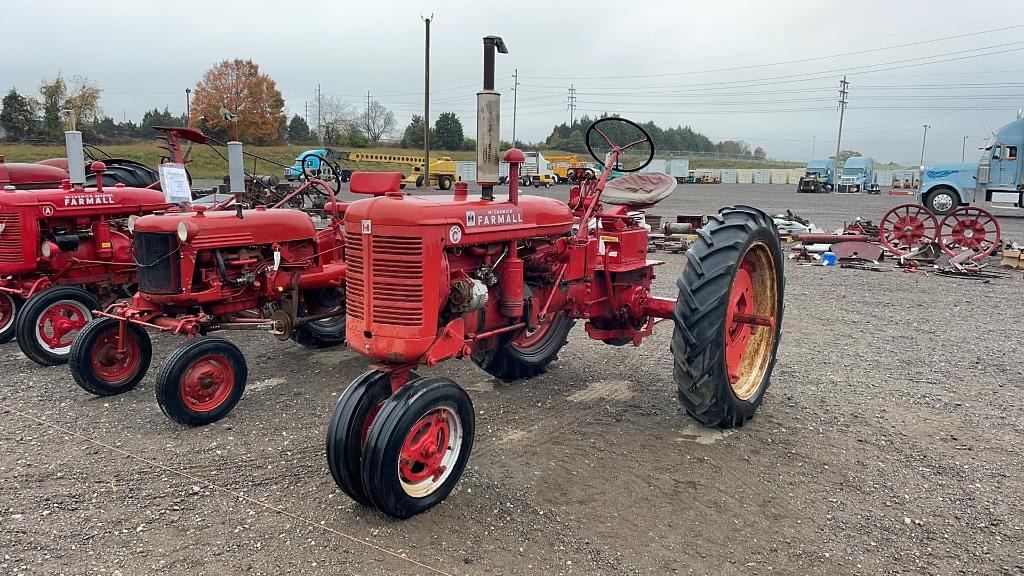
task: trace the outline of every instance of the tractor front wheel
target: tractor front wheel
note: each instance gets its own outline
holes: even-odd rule
[[[472,356],[472,360],[481,368],[493,376],[506,382],[532,378],[546,371],[548,365],[556,359],[559,351],[567,342],[567,335],[576,323],[563,312],[557,312],[552,319],[531,331],[525,331],[513,340],[502,344],[498,348],[477,353]]]
[[[390,374],[374,370],[361,375],[349,385],[337,403],[329,423],[326,439],[326,452],[328,467],[338,487],[352,499],[365,506],[372,506],[361,477],[362,455],[370,427],[384,403],[392,395]]]
[[[70,286],[60,286],[48,289],[29,299],[17,315],[16,326],[17,340],[22,351],[28,358],[41,365],[52,366],[66,363],[73,341],[78,333],[93,317],[92,312],[100,307],[98,300],[93,294],[81,288]]]
[[[689,414],[705,425],[729,428],[743,425],[762,403],[774,367],[781,334],[784,288],[783,265],[781,249],[772,218],[756,208],[739,206],[722,210],[698,233],[698,240],[687,253],[688,262],[678,281],[679,295],[674,313],[675,330],[673,335],[674,375],[680,400]]]
[[[78,334],[70,351],[68,361],[71,374],[80,387],[92,394],[100,396],[110,396],[126,392],[135,388],[147,372],[152,358],[152,347],[150,337],[143,328],[135,324],[126,323],[123,343],[119,338],[120,321],[110,318],[97,318],[88,323]]]
[[[229,341],[218,338],[199,338],[185,344],[174,352],[161,367],[156,380],[156,397],[163,412],[173,421],[190,426],[205,425],[219,420],[228,414],[238,402],[244,391],[247,378],[247,366],[243,355],[239,348]]]
[[[0,343],[5,343],[12,339],[15,335],[15,321],[16,315],[23,302],[20,298],[6,293],[0,293]]]
[[[475,430],[475,417],[472,403],[467,393],[453,381],[442,377],[426,377],[412,380],[401,388],[384,403],[370,427],[362,455],[361,478],[370,500],[380,511],[395,518],[404,519],[426,511],[446,498],[459,480],[471,452]]]

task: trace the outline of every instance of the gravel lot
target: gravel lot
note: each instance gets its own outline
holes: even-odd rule
[[[670,328],[663,327],[639,348],[614,348],[587,340],[579,325],[548,374],[517,385],[500,385],[468,362],[452,362],[424,372],[448,375],[470,390],[477,410],[478,439],[466,473],[452,497],[432,511],[404,522],[393,521],[352,502],[337,490],[326,468],[322,447],[327,418],[343,388],[366,368],[364,359],[345,349],[312,351],[259,334],[229,335],[247,351],[250,387],[234,412],[222,422],[200,429],[183,429],[162,416],[152,393],[155,368],[180,341],[156,336],[154,368],[136,391],[117,397],[96,399],[78,388],[65,367],[41,368],[21,355],[15,342],[0,346],[0,572],[10,574],[431,574],[665,574],[1024,574],[1024,478],[1024,403],[1020,324],[1024,281],[1019,274],[986,283],[927,275],[804,267],[788,262],[784,337],[771,388],[757,417],[740,430],[724,432],[699,428],[678,406],[671,377]],[[797,195],[791,186],[684,185],[654,213],[707,213],[738,202],[777,212],[790,208],[827,228],[860,215],[877,221],[887,208],[906,199],[886,196]],[[659,292],[671,296],[683,256],[662,255],[667,261],[656,281]],[[1024,219],[1000,211],[1005,237],[1024,242]],[[565,186],[544,192],[566,196]]]

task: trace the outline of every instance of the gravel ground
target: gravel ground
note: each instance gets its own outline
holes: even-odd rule
[[[1024,427],[1019,317],[1024,283],[1019,274],[985,283],[919,274],[814,268],[788,263],[784,337],[771,388],[757,417],[737,431],[702,430],[678,407],[671,378],[670,329],[663,327],[639,348],[616,348],[589,341],[579,326],[549,373],[520,385],[500,385],[468,362],[451,362],[424,372],[450,376],[470,390],[477,410],[478,438],[468,469],[452,497],[429,513],[396,522],[352,502],[333,485],[322,452],[327,418],[344,386],[365,369],[365,360],[345,349],[311,351],[258,334],[230,335],[247,353],[251,373],[246,394],[229,418],[202,429],[183,429],[163,417],[153,397],[153,369],[137,390],[115,398],[93,398],[78,388],[65,367],[42,368],[25,359],[13,342],[0,347],[0,558],[0,572],[12,574],[431,574],[752,574],[1024,574],[1024,482],[1021,478]],[[666,215],[713,212],[719,207],[741,202],[776,212],[791,208],[822,226],[835,227],[859,215],[876,220],[902,197],[799,195],[789,186],[694,185],[682,187],[654,211]],[[668,254],[655,283],[659,293],[671,295],[683,257]],[[1005,237],[1024,241],[1024,218],[1001,216]],[[156,336],[154,368],[178,345],[177,338]],[[564,197],[565,187],[544,192]]]

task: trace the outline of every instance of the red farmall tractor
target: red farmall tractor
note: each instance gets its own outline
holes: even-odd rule
[[[132,254],[128,218],[170,208],[160,190],[102,185],[105,164],[96,161],[91,167],[98,180],[95,187],[72,186],[67,178],[57,189],[18,190],[6,189],[0,193],[0,341],[5,341],[16,335],[22,351],[31,359],[43,365],[55,365],[64,362],[75,335],[92,317],[92,312],[103,304],[128,295],[135,280],[135,262]]]
[[[510,164],[508,197],[495,197],[492,185],[498,182],[498,95],[493,89],[495,49],[505,52],[501,38],[485,37],[484,90],[478,94],[478,180],[483,190],[479,199],[457,190],[455,195],[414,197],[396,193],[350,203],[344,219],[347,264],[347,345],[372,360],[371,369],[351,383],[337,403],[326,436],[327,461],[335,482],[350,498],[402,519],[427,510],[444,499],[456,484],[470,455],[475,431],[473,404],[465,391],[448,377],[419,377],[413,370],[452,358],[468,358],[499,380],[515,380],[539,375],[556,358],[576,320],[585,320],[586,335],[612,345],[639,344],[661,320],[673,319],[673,375],[681,402],[693,417],[708,426],[741,426],[761,404],[775,362],[783,311],[783,259],[773,220],[758,209],[742,206],[723,209],[699,232],[678,282],[678,299],[658,297],[650,292],[658,262],[647,259],[648,233],[631,211],[653,205],[674,190],[675,179],[662,174],[633,174],[608,182],[611,167],[635,173],[653,158],[653,143],[642,127],[621,118],[605,118],[590,126],[585,137],[590,154],[605,166],[603,173],[572,188],[569,202],[519,194],[518,175],[525,154],[513,148],[503,156]]]
[[[163,412],[174,421],[188,425],[203,425],[220,419],[233,409],[244,392],[247,376],[246,360],[239,348],[228,340],[205,336],[220,330],[267,330],[283,341],[290,337],[307,346],[325,346],[345,342],[345,269],[342,218],[346,205],[335,201],[333,188],[321,180],[311,180],[280,201],[281,206],[304,194],[307,187],[318,186],[331,198],[323,210],[333,216],[327,226],[318,230],[307,212],[280,207],[210,211],[197,207],[195,212],[144,216],[134,222],[134,243],[138,268],[138,291],[129,301],[116,303],[83,328],[71,348],[69,366],[76,382],[89,393],[106,396],[132,390],[151,366],[152,347],[146,328],[186,336],[186,342],[167,358],[157,374],[155,392]],[[399,189],[400,173],[358,173],[351,178],[353,192],[376,194]]]

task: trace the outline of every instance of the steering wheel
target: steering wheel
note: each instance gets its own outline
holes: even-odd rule
[[[341,184],[340,171],[337,166],[328,161],[324,156],[314,153],[303,155],[300,161],[302,168],[302,174],[305,180],[308,181],[317,179],[322,180],[334,183],[335,191],[341,191]],[[320,160],[320,175],[314,175],[308,172],[306,163],[307,159],[312,157]],[[326,170],[330,170],[330,175],[326,174]]]
[[[596,121],[588,127],[585,138],[587,149],[593,158],[603,165],[606,161],[607,154],[616,148],[621,153],[632,150],[630,154],[620,154],[618,161],[619,166],[612,166],[613,169],[623,172],[636,172],[650,164],[653,159],[655,151],[653,141],[648,132],[638,124],[629,120],[618,117],[606,117]],[[619,147],[613,140],[627,143]]]

